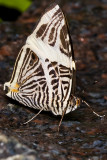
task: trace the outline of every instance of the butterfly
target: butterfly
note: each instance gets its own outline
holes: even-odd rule
[[[24,105],[32,108],[37,109],[41,112],[42,110],[47,111],[51,111],[55,115],[63,115],[75,110],[80,106],[80,99],[75,96],[76,69],[74,55],[73,46],[66,19],[61,9],[58,4],[54,4],[47,8],[33,32],[27,39],[25,44],[20,51],[17,57],[14,67],[13,73],[10,81],[4,84],[4,89],[7,91],[6,95],[11,98],[19,102]]]

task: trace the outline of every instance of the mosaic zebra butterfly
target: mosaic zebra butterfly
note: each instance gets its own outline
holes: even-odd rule
[[[63,115],[75,110],[80,104],[80,100],[74,96],[75,92],[75,78],[76,70],[72,43],[67,24],[66,20],[62,11],[58,4],[54,4],[48,8],[43,15],[40,20],[37,26],[31,35],[27,39],[25,44],[20,51],[16,60],[12,76],[10,81],[4,84],[4,90],[7,90],[7,96],[29,107],[40,110],[51,111],[55,115]]]

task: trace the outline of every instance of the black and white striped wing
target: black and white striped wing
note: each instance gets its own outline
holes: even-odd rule
[[[58,61],[64,65],[70,66],[69,65],[68,61],[69,63],[70,57],[73,61],[74,57],[74,56],[71,50],[71,41],[66,22],[64,15],[62,11],[59,7],[60,6],[56,5],[56,4],[47,9],[43,16],[41,18],[36,28],[32,34],[28,38],[27,43],[32,45],[33,49],[38,49],[39,54],[37,55],[42,57],[42,59],[48,57],[52,62],[54,58],[56,60],[54,61]],[[41,53],[40,50],[39,50],[40,48],[38,47],[41,47]],[[60,56],[62,56],[62,59],[61,58]],[[59,60],[57,58],[58,56]],[[51,53],[48,52],[50,51]],[[64,60],[65,57],[65,62]],[[62,60],[62,62],[60,61]]]
[[[68,107],[66,113],[70,112],[73,108],[71,101],[73,99],[72,94],[74,94],[74,83],[73,79],[75,71],[75,65],[72,44],[68,29],[64,15],[62,11],[58,5],[55,4],[48,8],[41,18],[36,28],[32,34],[28,37],[25,46],[21,50],[17,58],[14,69],[12,77],[10,82],[5,83],[5,87],[7,86],[9,89],[8,96],[24,104],[24,105],[38,109],[51,110],[54,114],[58,114],[62,115],[62,113],[65,107]]]

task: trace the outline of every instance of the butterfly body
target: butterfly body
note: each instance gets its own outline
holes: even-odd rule
[[[76,109],[79,105],[78,100],[74,95],[75,84],[75,73],[76,69],[75,65],[74,56],[72,52],[72,47],[65,18],[62,11],[58,5],[54,4],[53,6],[49,7],[41,18],[36,28],[31,35],[27,38],[26,43],[22,48],[17,57],[13,72],[12,77],[10,81],[4,84],[4,89],[8,88],[8,91],[6,95],[18,101],[26,106],[37,109],[41,110],[42,109],[48,111],[52,111],[53,114],[58,115],[62,115],[64,110],[66,109],[66,114]]]

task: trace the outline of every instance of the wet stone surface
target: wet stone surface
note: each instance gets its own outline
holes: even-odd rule
[[[89,108],[85,104],[81,104],[81,107],[65,116],[61,125],[59,135],[57,129],[60,118],[48,112],[43,112],[37,116],[34,120],[27,124],[22,124],[34,116],[37,112],[36,110],[28,108],[5,96],[5,92],[3,90],[3,84],[10,79],[16,57],[26,38],[32,31],[44,9],[48,6],[48,2],[43,0],[38,2],[34,1],[31,7],[15,22],[2,22],[0,25],[0,159],[5,160],[5,159],[18,160],[55,160],[107,160],[107,66],[107,25],[106,21],[107,17],[107,4],[105,0],[100,1],[98,0],[88,1],[90,0],[82,1],[61,1],[60,5],[61,5],[67,17],[69,23],[71,35],[73,40],[75,55],[77,70],[77,95],[88,102],[92,106],[93,110],[101,115],[105,115],[104,119],[95,116]]]

